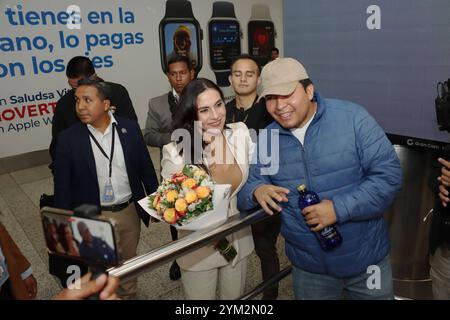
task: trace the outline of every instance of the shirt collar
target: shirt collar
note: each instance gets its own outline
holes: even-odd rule
[[[179,102],[179,98],[180,98],[175,89],[173,87],[172,89],[172,93],[177,103]]]
[[[108,111],[108,113],[110,117],[110,123],[103,134],[102,134],[103,136],[108,134],[112,129],[112,124],[115,123],[117,127],[117,121],[113,115],[114,114],[110,111]],[[88,129],[93,133],[97,134],[101,134],[100,132],[91,125],[89,124],[87,124]]]

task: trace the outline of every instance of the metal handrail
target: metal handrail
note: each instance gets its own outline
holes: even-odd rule
[[[231,217],[222,225],[218,227],[210,229],[196,231],[176,241],[169,243],[140,256],[135,257],[124,262],[119,266],[108,269],[107,272],[111,275],[119,278],[121,282],[127,282],[149,271],[177,258],[211,243],[219,240],[228,235],[253,224],[269,218],[270,216],[260,209],[252,213],[242,213]]]
[[[238,298],[237,300],[248,300],[252,299],[262,292],[266,289],[279,282],[286,277],[291,274],[292,270],[292,266],[290,265],[284,269],[270,278],[256,286],[254,289]]]

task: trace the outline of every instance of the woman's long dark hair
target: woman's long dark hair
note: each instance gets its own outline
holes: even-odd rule
[[[197,152],[197,155],[194,151],[195,142],[194,139],[195,126],[194,125],[195,121],[198,121],[198,117],[197,100],[198,96],[208,89],[212,89],[218,91],[223,101],[224,99],[224,95],[220,88],[213,82],[205,78],[198,78],[191,81],[183,90],[180,97],[180,101],[175,113],[172,116],[173,123],[172,128],[173,131],[177,129],[185,129],[189,134],[191,141],[190,145],[191,149],[190,159],[184,158],[185,163],[189,163],[199,165],[204,169],[207,169],[203,162],[203,158],[202,153]],[[178,144],[183,141],[181,137],[176,143]],[[202,150],[205,146],[202,138]],[[183,149],[180,150],[180,155],[183,155]]]

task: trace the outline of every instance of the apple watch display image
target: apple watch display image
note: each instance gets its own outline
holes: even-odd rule
[[[180,55],[187,56],[191,61],[194,70],[199,69],[199,61],[198,59],[200,51],[198,40],[196,36],[197,32],[197,26],[192,23],[180,21],[181,22],[167,22],[162,26],[160,38],[161,40],[161,46],[163,49],[163,66],[167,66],[167,62],[173,57]]]
[[[249,21],[248,26],[248,43],[249,53],[254,56],[257,61],[261,66],[265,64],[270,61],[271,48],[275,47],[275,31],[273,22],[269,21]]]
[[[167,0],[165,14],[159,25],[159,35],[160,47],[161,63],[164,73],[168,73],[168,61],[173,57],[178,55],[187,56],[191,61],[196,74],[199,73],[202,67],[202,49],[201,44],[203,36],[199,22],[195,19],[190,1],[186,0]]]
[[[211,68],[215,75],[217,84],[221,87],[231,86],[228,79],[230,72],[231,62],[238,56],[241,54],[241,31],[239,22],[236,17],[233,3],[226,1],[214,1],[212,8],[212,14],[208,24],[209,57]]]
[[[217,20],[215,21],[211,21],[209,25],[210,43],[210,60],[212,69],[217,70],[223,70],[230,69],[231,61],[241,53],[239,23],[234,20]]]

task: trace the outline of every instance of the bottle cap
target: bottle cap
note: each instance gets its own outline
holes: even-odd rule
[[[298,191],[303,191],[307,188],[306,187],[303,183],[301,186],[300,184],[297,188]]]

